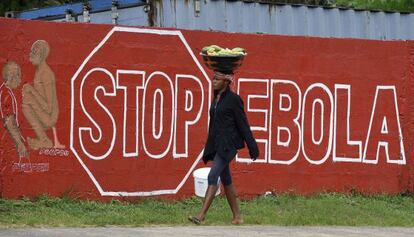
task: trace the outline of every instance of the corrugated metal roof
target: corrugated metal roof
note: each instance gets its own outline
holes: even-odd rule
[[[83,8],[81,3],[77,3],[73,4],[68,4],[57,6],[48,7],[26,11],[19,12],[16,16],[16,18],[25,19],[32,19],[45,18],[55,16],[64,15],[67,9],[71,9],[72,11],[77,13],[82,11]]]
[[[31,10],[27,11],[23,11],[17,14],[17,18],[26,19],[34,19],[49,18],[55,16],[61,16],[65,15],[65,11],[69,9],[73,11],[74,14],[82,14],[83,8],[83,3],[73,3],[71,4],[67,4],[49,7]],[[112,0],[90,0],[89,3],[91,8],[90,12],[92,13],[110,10],[112,5]],[[138,6],[145,4],[147,2],[144,0],[118,0],[118,8],[124,8]]]

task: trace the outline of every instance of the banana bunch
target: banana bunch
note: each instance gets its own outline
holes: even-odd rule
[[[202,52],[202,53],[207,55],[210,56],[235,56],[246,55],[245,49],[238,47],[232,49],[226,48],[222,48],[219,46],[215,45],[211,45],[209,46],[203,47]]]

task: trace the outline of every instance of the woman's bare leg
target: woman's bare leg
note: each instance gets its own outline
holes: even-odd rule
[[[235,188],[233,184],[229,184],[231,185],[224,186],[225,194],[228,202],[233,214],[233,217],[232,224],[237,224],[235,225],[242,224],[243,224],[243,219],[242,219],[240,211],[237,200],[237,196]]]
[[[215,195],[218,189],[218,185],[209,185],[206,192],[205,197],[203,201],[203,205],[201,210],[197,217],[200,221],[202,221],[204,220],[209,208],[213,201],[215,197]]]

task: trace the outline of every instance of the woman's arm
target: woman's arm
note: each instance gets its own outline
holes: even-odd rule
[[[259,152],[257,144],[252,134],[248,120],[244,110],[244,105],[242,100],[238,95],[235,103],[236,103],[233,108],[234,108],[234,112],[236,124],[239,131],[247,145],[249,150],[250,157],[254,160],[259,156]]]

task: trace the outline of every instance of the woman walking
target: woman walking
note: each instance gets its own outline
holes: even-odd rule
[[[232,181],[229,164],[236,154],[238,149],[245,147],[245,141],[249,150],[250,156],[254,161],[259,156],[259,152],[256,141],[253,136],[245,113],[242,99],[230,89],[230,85],[233,81],[234,76],[232,72],[221,72],[215,71],[213,80],[214,98],[210,110],[210,119],[208,137],[203,156],[204,164],[211,160],[213,163],[208,178],[208,186],[203,203],[203,205],[198,215],[189,217],[189,220],[196,224],[200,224],[205,218],[208,210],[215,197],[216,192],[218,188],[218,177],[223,184],[226,197],[233,214],[232,224],[242,224],[243,221],[237,201],[237,196],[235,188]]]

